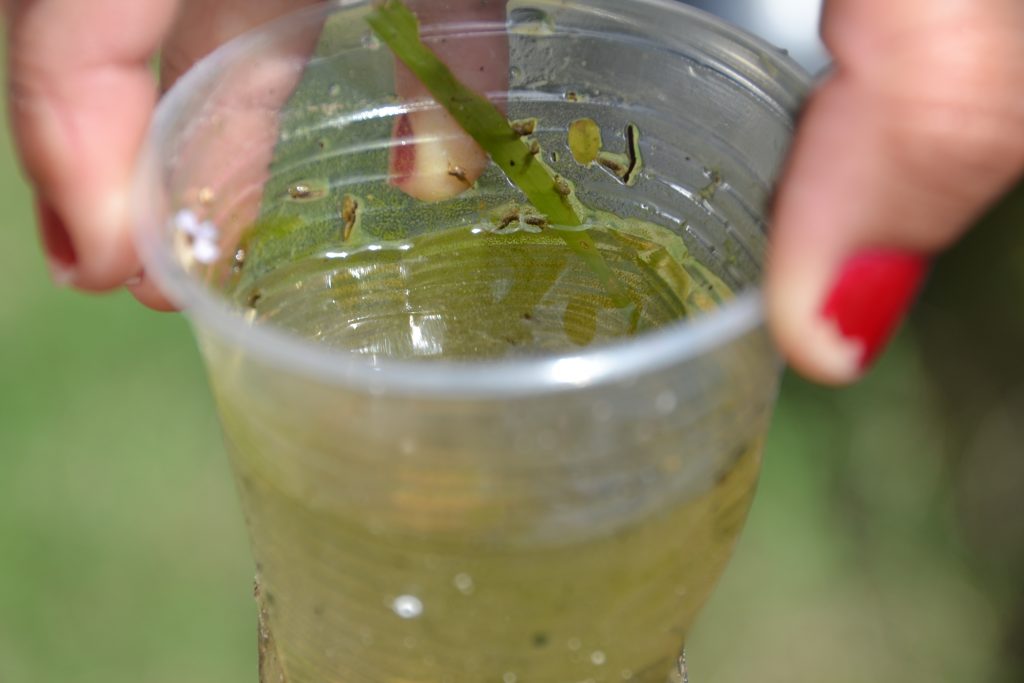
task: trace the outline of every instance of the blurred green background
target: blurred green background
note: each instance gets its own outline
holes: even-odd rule
[[[689,645],[694,683],[900,682],[1010,683],[1024,680],[1024,384],[1024,187],[999,206],[967,241],[941,259],[911,322],[875,371],[855,389],[823,390],[787,376],[766,455],[763,483],[738,553]],[[7,132],[0,136],[0,438],[0,683],[223,683],[256,681],[256,629],[247,543],[197,352],[182,317],[146,312],[124,293],[96,299],[56,289],[49,283],[35,233],[30,194],[16,168]]]

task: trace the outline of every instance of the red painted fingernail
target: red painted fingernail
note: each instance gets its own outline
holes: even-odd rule
[[[51,275],[56,283],[62,285],[67,285],[73,280],[77,263],[77,255],[68,231],[62,219],[50,205],[37,198],[36,203],[37,218],[42,240],[48,259]]]
[[[397,119],[393,133],[394,144],[392,148],[391,161],[391,185],[400,186],[411,178],[415,167],[416,157],[416,148],[412,138],[414,134],[409,115],[404,113]]]
[[[862,370],[871,364],[886,344],[918,293],[929,263],[928,258],[920,254],[900,251],[869,251],[848,260],[842,269],[822,311],[823,316],[835,322],[843,336],[862,344],[863,350],[860,362]]]

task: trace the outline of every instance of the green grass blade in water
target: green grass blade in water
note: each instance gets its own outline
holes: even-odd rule
[[[418,18],[401,0],[387,0],[368,15],[367,21],[375,33],[428,89],[436,100],[487,153],[552,226],[580,227],[582,222],[569,197],[565,182],[558,178],[538,159],[534,149],[523,141],[503,114],[488,100],[460,82],[446,65],[421,41]],[[635,307],[626,289],[606,263],[587,231],[558,231],[563,240],[587,265],[599,279],[617,308]]]

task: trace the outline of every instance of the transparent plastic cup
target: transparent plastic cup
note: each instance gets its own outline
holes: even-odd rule
[[[432,348],[419,318],[385,328],[374,344],[345,335],[323,344],[324,320],[353,306],[371,310],[407,284],[393,271],[349,300],[328,296],[340,278],[335,271],[296,283],[282,276],[274,287],[312,290],[277,307],[316,318],[310,326],[267,314],[272,291],[230,292],[247,257],[246,231],[259,214],[295,204],[304,221],[282,242],[291,253],[345,245],[345,195],[361,198],[366,221],[401,226],[401,236],[363,245],[378,250],[452,224],[468,225],[515,193],[493,167],[468,194],[430,205],[403,199],[386,182],[395,116],[432,105],[395,96],[393,55],[373,38],[364,20],[371,3],[344,0],[304,10],[233,41],[202,61],[173,88],[160,105],[140,167],[136,197],[140,247],[148,275],[183,309],[195,328],[217,403],[252,542],[263,621],[264,680],[289,683],[677,681],[687,632],[729,558],[752,497],[781,365],[764,328],[758,289],[765,243],[764,208],[809,82],[803,71],[772,47],[681,4],[651,0],[509,2],[506,22],[440,23],[424,28],[430,45],[501,41],[508,46],[510,89],[489,93],[514,120],[534,117],[544,158],[591,207],[663,225],[736,293],[718,309],[628,338],[501,358],[418,358],[413,351]],[[568,124],[585,116],[600,124],[608,148],[624,147],[637,132],[643,165],[633,186],[609,171],[577,165],[565,143]],[[464,290],[475,292],[477,271],[466,267]]]

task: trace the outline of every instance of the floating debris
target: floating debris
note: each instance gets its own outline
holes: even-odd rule
[[[591,118],[580,118],[570,124],[568,132],[568,145],[576,162],[584,167],[596,163],[610,172],[621,182],[630,187],[636,183],[643,165],[639,141],[640,137],[638,126],[629,123],[625,128],[626,150],[624,154],[605,151],[600,126]]]
[[[472,183],[468,178],[466,171],[461,166],[449,164],[447,172],[448,175],[457,179],[468,187],[472,187]]]
[[[518,232],[539,233],[550,226],[547,217],[538,213],[531,205],[520,205],[512,203],[492,214],[492,224],[483,228],[488,232],[499,234],[512,234]]]
[[[324,179],[312,179],[299,181],[290,185],[287,191],[289,199],[293,201],[313,201],[322,199],[328,195],[329,191],[329,183]]]
[[[528,118],[510,122],[514,132],[520,137],[532,135],[536,130],[538,122],[537,118]]]
[[[603,142],[600,128],[596,122],[589,118],[582,118],[574,121],[570,124],[568,132],[568,144],[576,163],[585,166],[592,164],[598,157],[603,148]]]
[[[560,176],[555,176],[553,187],[554,191],[561,197],[569,197],[572,193],[572,188],[569,182]]]
[[[342,241],[348,241],[352,235],[358,223],[360,205],[358,200],[351,195],[347,194],[344,197],[341,210],[341,217],[343,222],[342,237]]]
[[[602,151],[598,154],[597,163],[611,172],[625,185],[632,186],[637,182],[643,163],[640,146],[640,136],[639,129],[636,125],[631,123],[626,126],[624,133],[627,145],[625,154],[618,154]]]
[[[710,169],[708,173],[710,181],[707,185],[698,192],[697,197],[707,202],[711,201],[715,196],[719,188],[723,184],[723,179],[720,172],[716,169]]]

